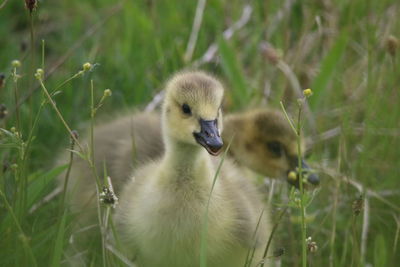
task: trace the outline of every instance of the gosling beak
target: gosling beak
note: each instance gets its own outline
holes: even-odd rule
[[[314,186],[318,186],[320,181],[318,175],[315,174],[304,160],[301,161],[302,167],[302,174],[303,180],[306,184],[310,184]],[[293,185],[297,188],[299,188],[299,179],[300,177],[299,172],[297,166],[296,169],[288,172],[288,176],[287,179],[289,183]]]
[[[197,142],[198,143],[206,149],[210,154],[214,156],[218,155],[221,151],[223,146],[223,143],[218,130],[218,126],[217,119],[213,120],[206,120],[200,119],[199,121],[201,128],[200,132],[199,133],[195,132],[193,134]]]

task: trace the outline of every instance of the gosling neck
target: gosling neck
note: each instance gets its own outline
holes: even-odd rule
[[[167,166],[170,171],[171,175],[171,179],[177,181],[182,181],[186,180],[191,181],[199,180],[200,181],[207,179],[213,175],[208,175],[213,172],[213,169],[210,157],[204,148],[203,148],[198,145],[184,143],[174,139],[170,137],[166,137],[164,141],[166,146],[165,155],[163,163]]]

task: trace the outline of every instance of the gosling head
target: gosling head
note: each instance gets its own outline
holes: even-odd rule
[[[236,143],[230,147],[236,158],[237,158],[248,167],[266,176],[280,178],[286,178],[288,182],[298,187],[299,185],[298,162],[300,156],[303,178],[306,178],[308,183],[316,186],[319,182],[318,176],[310,172],[310,169],[303,159],[302,155],[298,156],[297,143],[297,138],[283,114],[277,111],[262,109],[246,113],[242,121],[243,127],[237,126],[236,135]],[[304,146],[302,142],[302,147],[301,151],[304,151]],[[238,132],[239,128],[242,131]]]
[[[178,142],[195,145],[201,145],[212,155],[218,155],[222,148],[223,144],[220,132],[222,129],[222,116],[221,107],[224,91],[222,84],[212,76],[200,71],[192,71],[190,72],[182,72],[175,75],[167,84],[166,89],[166,94],[163,109],[163,124],[164,132],[171,138]]]

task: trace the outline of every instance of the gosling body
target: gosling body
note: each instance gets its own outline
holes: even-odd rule
[[[162,121],[165,152],[162,158],[135,171],[133,176],[124,187],[116,216],[120,235],[125,245],[128,257],[135,258],[138,266],[198,266],[200,262],[200,248],[205,213],[215,174],[217,161],[207,153],[214,154],[220,149],[218,129],[222,127],[220,106],[223,90],[219,82],[202,72],[190,72],[176,75],[168,84],[163,109]],[[259,260],[266,243],[269,230],[267,216],[263,217],[256,235],[254,235],[259,217],[264,207],[256,189],[227,160],[214,186],[208,209],[207,254],[207,266],[243,266],[248,252],[255,248],[255,259]],[[181,108],[187,104],[191,107],[190,115],[182,113]],[[213,125],[207,131],[202,128],[206,125]]]

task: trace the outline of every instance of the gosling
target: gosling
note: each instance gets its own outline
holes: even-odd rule
[[[184,72],[176,75],[168,82],[162,110],[162,135],[165,147],[165,152],[162,158],[137,169],[131,179],[124,185],[116,215],[117,226],[128,256],[135,259],[138,266],[198,266],[200,262],[200,250],[203,221],[209,196],[213,185],[213,179],[217,169],[218,160],[213,160],[208,154],[215,156],[221,151],[223,145],[220,133],[222,126],[221,102],[223,97],[223,87],[216,79],[202,72]],[[255,248],[255,259],[260,260],[269,234],[269,228],[266,216],[260,221],[257,233],[254,237],[258,219],[264,207],[256,188],[248,180],[243,178],[238,170],[227,160],[223,165],[210,199],[208,214],[207,251],[207,266],[243,266],[248,252]]]
[[[224,125],[223,140],[229,140],[233,137],[229,155],[239,164],[265,176],[275,178],[286,178],[289,183],[299,188],[299,176],[296,170],[299,163],[299,156],[302,165],[303,177],[307,177],[306,181],[309,186],[319,185],[319,177],[310,171],[310,168],[301,155],[298,154],[297,137],[282,112],[270,109],[254,109],[246,112],[242,112],[228,115],[224,121]],[[303,139],[301,141],[301,151],[305,151]],[[288,174],[292,172],[296,173],[295,178]]]

